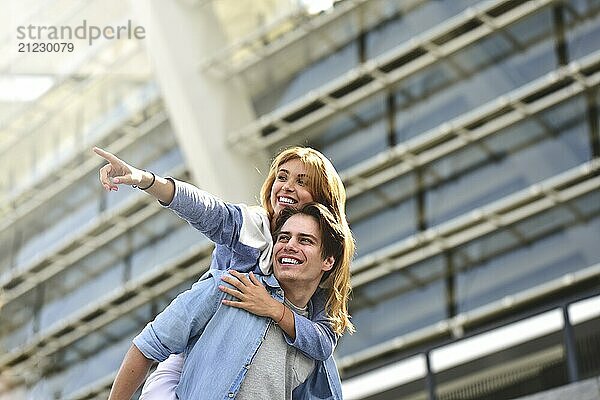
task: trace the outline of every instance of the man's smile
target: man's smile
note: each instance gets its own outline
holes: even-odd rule
[[[278,260],[281,265],[298,265],[303,263],[298,259],[294,257],[287,256],[283,256],[278,259]]]

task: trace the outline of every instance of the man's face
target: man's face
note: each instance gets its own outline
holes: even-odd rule
[[[276,238],[274,249],[274,275],[280,283],[298,285],[319,283],[324,272],[331,269],[334,263],[333,257],[328,257],[323,261],[321,251],[322,240],[318,224],[313,217],[301,214],[297,214],[292,216],[285,222]]]

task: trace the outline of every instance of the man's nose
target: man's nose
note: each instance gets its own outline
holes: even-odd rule
[[[290,238],[285,244],[284,249],[287,251],[296,252],[297,250],[297,246],[296,248],[297,242],[294,238]]]

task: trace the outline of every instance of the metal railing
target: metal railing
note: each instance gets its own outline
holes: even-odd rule
[[[427,398],[431,400],[464,391],[487,381],[483,388],[476,389],[482,397],[507,384],[499,377],[510,376],[513,383],[538,374],[542,367],[564,362],[568,373],[568,383],[582,379],[577,368],[579,357],[572,331],[571,308],[589,301],[580,299],[562,304],[557,310],[556,305],[538,315],[536,311],[517,322],[506,323],[464,339],[452,333],[459,327],[461,332],[468,331],[469,326],[476,326],[480,321],[484,323],[509,315],[514,309],[544,299],[552,299],[563,291],[580,284],[596,281],[600,276],[600,264],[595,265],[486,305],[472,311],[441,322],[340,359],[337,366],[342,370],[403,350],[418,346],[427,350],[420,350],[416,355],[393,364],[343,381],[349,399],[358,399],[371,396],[384,390],[375,385],[370,385],[366,382],[382,370],[401,370],[401,365],[411,366],[411,376],[407,379],[397,376],[387,376],[398,382],[386,384],[385,390],[421,380],[424,386],[420,393],[405,398]],[[499,365],[494,365],[440,384],[433,379],[426,379],[440,372],[535,339],[551,333],[563,331],[560,342],[533,353],[516,357]],[[537,323],[538,332],[528,332],[529,337],[516,337],[514,331],[501,348],[471,348],[475,352],[463,360],[453,360],[446,366],[447,361],[439,355],[444,352],[446,358],[452,354],[451,347],[471,342],[471,347],[477,347],[483,337],[498,336],[500,331],[515,330],[516,325],[521,325],[521,329],[535,325],[532,320],[555,321],[550,325]],[[583,319],[597,318],[600,313],[596,310]],[[441,345],[426,345],[437,340],[445,343]],[[600,297],[596,297],[596,304]]]
[[[409,350],[425,343],[443,339],[449,337],[460,337],[464,332],[468,332],[486,322],[495,319],[499,319],[510,314],[515,310],[537,303],[541,300],[554,298],[557,294],[586,282],[592,282],[600,277],[600,264],[595,264],[584,269],[568,274],[532,288],[508,296],[475,309],[471,311],[459,314],[453,317],[384,342],[360,351],[340,358],[337,363],[339,369],[343,371],[377,359],[386,355]]]

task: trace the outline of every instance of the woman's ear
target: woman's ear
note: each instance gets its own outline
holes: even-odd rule
[[[324,271],[328,271],[332,269],[335,263],[335,258],[332,256],[328,256],[323,262],[323,266],[322,270]]]

